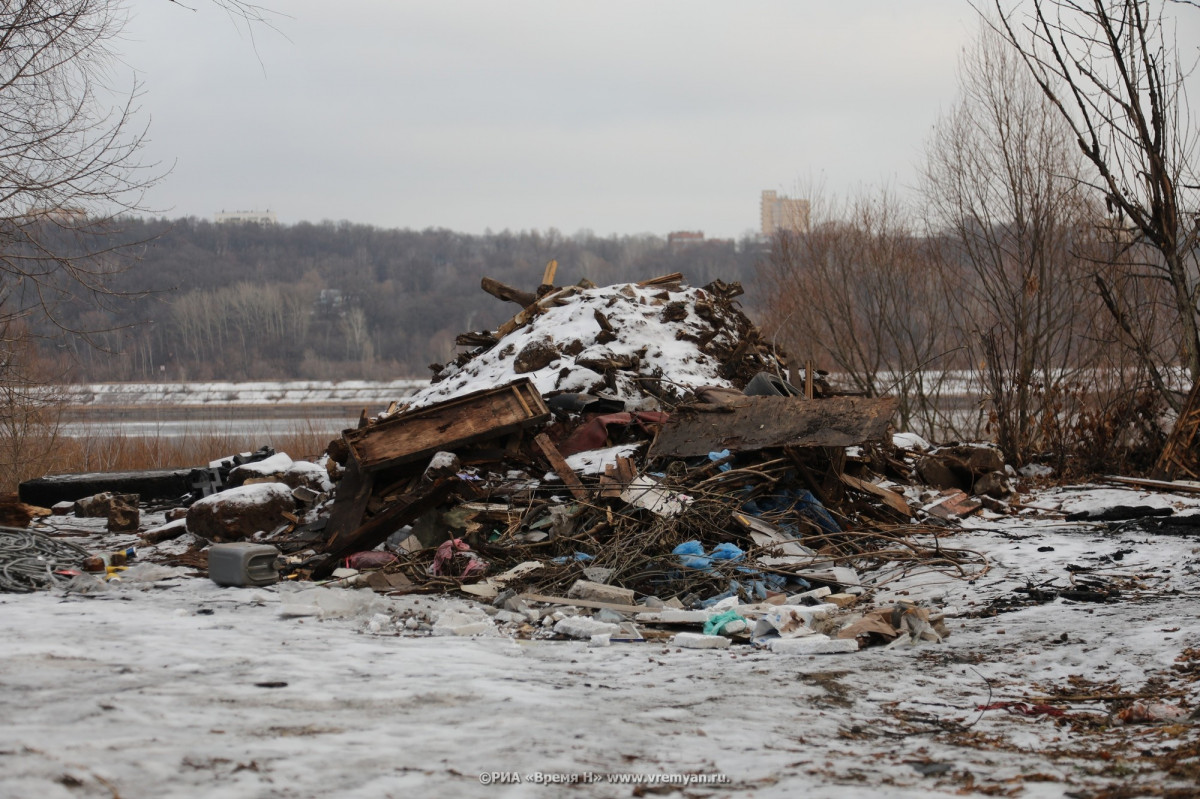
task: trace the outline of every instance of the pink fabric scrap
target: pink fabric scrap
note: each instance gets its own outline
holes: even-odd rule
[[[436,576],[466,577],[484,572],[487,567],[486,563],[471,551],[469,544],[458,538],[443,542],[437,549],[431,569],[431,573]]]

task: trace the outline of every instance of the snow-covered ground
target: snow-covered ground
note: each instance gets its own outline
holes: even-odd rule
[[[834,797],[1018,796],[1022,797],[1193,796],[1200,771],[1200,741],[1192,719],[1115,726],[1111,713],[1138,700],[1190,712],[1197,706],[1200,635],[1200,539],[1028,516],[976,519],[939,543],[984,556],[970,556],[969,581],[950,569],[882,569],[873,603],[917,599],[948,612],[946,641],[835,655],[781,655],[738,646],[722,651],[688,650],[657,642],[600,647],[572,641],[518,640],[496,633],[467,638],[430,636],[428,625],[466,600],[437,597],[384,598],[367,591],[328,589],[327,616],[295,615],[306,586],[287,584],[254,589],[221,588],[205,579],[147,564],[95,593],[0,594],[0,796],[11,797],[433,797],[681,796]],[[1049,510],[1168,503],[1181,512],[1200,507],[1198,498],[1084,487],[1042,492],[1024,501]],[[1116,602],[1033,601],[1018,589],[1120,588]],[[1005,702],[1060,709],[1062,716],[977,709]],[[92,548],[120,543],[98,535]]]

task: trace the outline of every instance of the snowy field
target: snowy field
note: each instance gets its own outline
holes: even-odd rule
[[[724,651],[697,651],[652,642],[594,647],[582,642],[514,639],[498,632],[467,638],[430,636],[429,625],[465,600],[436,597],[384,598],[370,592],[329,589],[326,617],[296,614],[297,584],[251,589],[221,588],[184,570],[145,564],[98,591],[0,595],[0,796],[44,799],[210,797],[605,797],[654,796],[853,797],[1001,796],[1038,797],[1194,796],[1200,771],[1200,737],[1191,714],[1200,698],[1200,537],[1142,532],[1137,526],[1070,523],[1044,515],[973,520],[942,543],[985,554],[989,569],[973,583],[934,572],[881,570],[873,604],[916,599],[947,612],[950,637],[943,642],[831,655],[778,655],[739,645]],[[1200,507],[1197,498],[1095,488],[1056,490],[1022,498],[1051,512],[1130,504],[1173,505],[1180,514]],[[1020,589],[1090,589],[1120,590],[1118,600],[1036,602]],[[1121,724],[1118,712],[1137,702],[1160,721]],[[122,539],[97,535],[89,548],[116,546]]]

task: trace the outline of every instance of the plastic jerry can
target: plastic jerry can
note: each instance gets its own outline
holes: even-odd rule
[[[208,553],[208,570],[210,578],[220,586],[258,586],[271,584],[279,581],[279,575],[274,562],[281,554],[275,546],[245,542],[214,544]]]

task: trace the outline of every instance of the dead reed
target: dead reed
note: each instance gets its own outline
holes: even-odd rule
[[[16,491],[20,482],[49,474],[91,472],[105,472],[196,467],[241,452],[256,450],[265,444],[296,459],[314,459],[323,453],[332,436],[327,431],[310,423],[300,422],[283,433],[264,433],[253,436],[223,431],[169,435],[156,431],[143,435],[116,435],[111,433],[90,431],[78,436],[65,436],[54,426],[28,432],[17,442],[10,439],[6,443],[4,455],[0,464],[0,492]]]

